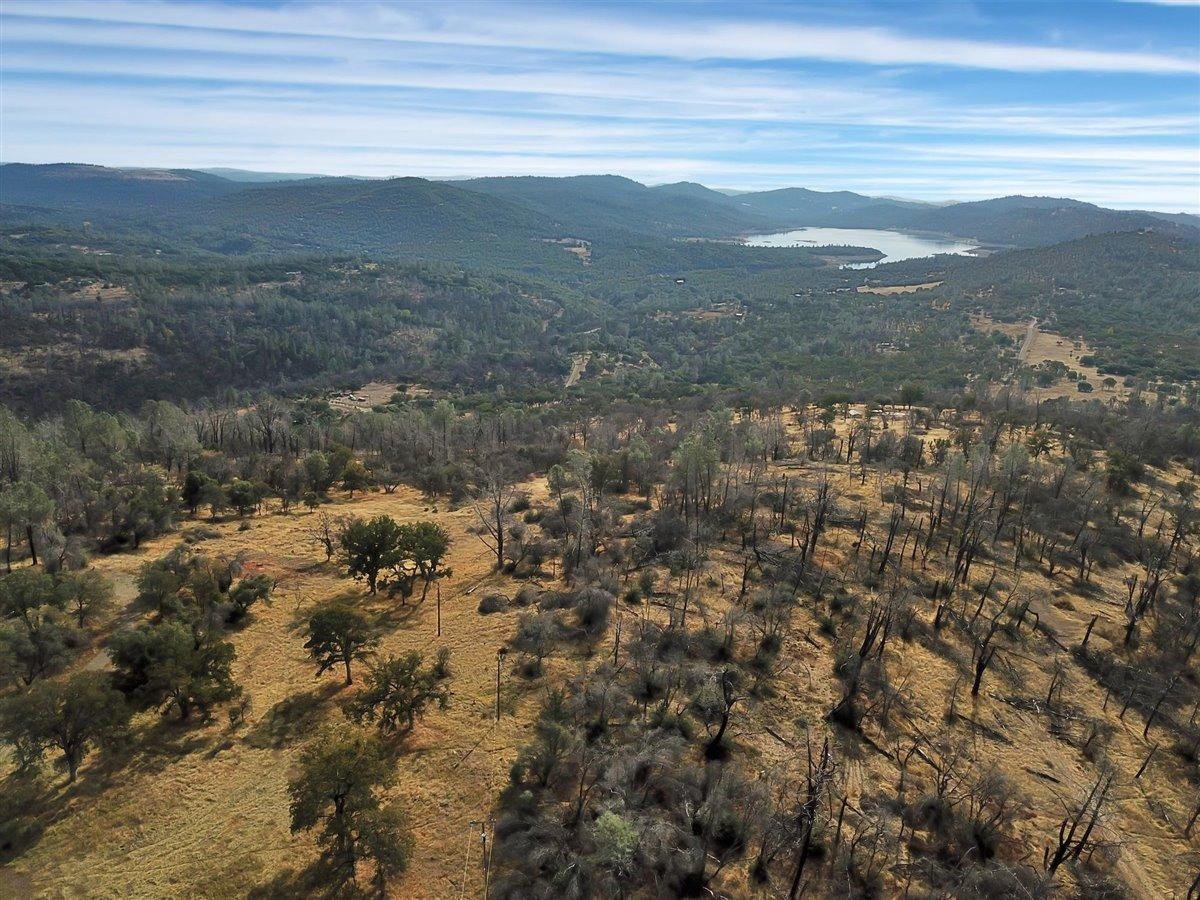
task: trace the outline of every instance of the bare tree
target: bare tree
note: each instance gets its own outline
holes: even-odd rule
[[[1095,846],[1093,835],[1104,808],[1110,798],[1114,777],[1110,772],[1102,772],[1082,800],[1068,808],[1059,828],[1056,844],[1053,850],[1048,846],[1044,852],[1044,863],[1047,875],[1053,875],[1062,863],[1078,859],[1083,852]]]
[[[994,642],[1001,618],[1009,606],[1010,602],[1006,601],[1001,608],[986,626],[972,633],[973,649],[972,664],[974,672],[971,691],[971,696],[978,696],[983,676],[995,657],[998,648]]]
[[[807,747],[807,769],[799,805],[793,813],[798,826],[795,863],[789,890],[789,900],[795,900],[801,884],[801,878],[810,855],[815,827],[822,804],[822,797],[829,791],[836,768],[827,734],[820,753],[815,761],[811,743]]]
[[[316,514],[315,518],[310,520],[305,529],[306,535],[324,550],[326,557],[325,561],[330,562],[339,548],[340,535],[347,521],[344,517],[332,516],[327,512],[323,511]]]
[[[474,509],[483,529],[478,538],[496,555],[496,568],[502,568],[505,560],[505,541],[511,516],[509,510],[518,493],[516,486],[503,465],[495,460],[485,471],[476,497],[473,502]]]

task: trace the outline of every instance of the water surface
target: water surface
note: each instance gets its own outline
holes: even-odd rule
[[[940,254],[966,255],[978,245],[955,240],[918,236],[892,230],[807,227],[785,232],[750,236],[745,241],[746,245],[758,247],[799,247],[850,246],[873,248],[884,254],[884,258],[876,262],[847,264],[841,267],[854,269],[871,268],[881,263],[928,257]]]

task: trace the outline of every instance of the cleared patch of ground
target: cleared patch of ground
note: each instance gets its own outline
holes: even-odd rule
[[[565,388],[570,388],[579,382],[591,358],[591,352],[575,354],[572,358],[571,368],[563,383]]]
[[[123,286],[96,281],[84,285],[68,295],[68,299],[108,302],[132,299],[132,294]]]
[[[857,293],[871,294],[885,296],[899,294],[907,294],[934,288],[942,284],[941,280],[932,282],[908,285],[893,285],[889,286],[879,285],[860,285],[857,289]]]
[[[1078,374],[1079,378],[1055,377],[1050,385],[1040,385],[1036,380],[1026,389],[1031,397],[1043,400],[1067,397],[1075,399],[1126,400],[1132,392],[1121,379],[1103,374],[1096,367],[1082,363],[1082,358],[1094,352],[1085,342],[1044,330],[1035,322],[1004,323],[978,314],[972,317],[973,326],[984,332],[999,331],[1009,336],[1017,345],[1020,365],[1031,368],[1050,368],[1052,372],[1062,372],[1060,368],[1046,365],[1056,363]],[[1079,392],[1078,381],[1086,381],[1094,389],[1089,393]],[[1109,378],[1114,383],[1105,384]]]
[[[329,404],[336,409],[364,411],[369,410],[377,405],[386,404],[397,391],[397,387],[394,383],[376,382],[370,382],[352,391],[335,392],[329,396]]]

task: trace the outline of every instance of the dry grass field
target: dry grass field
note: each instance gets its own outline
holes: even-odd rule
[[[138,722],[144,732],[131,756],[108,771],[85,770],[79,782],[56,796],[55,819],[35,846],[0,873],[0,896],[102,897],[239,896],[311,861],[316,851],[308,839],[289,834],[286,784],[298,751],[322,723],[344,720],[336,704],[346,691],[335,673],[318,677],[303,648],[302,625],[313,604],[352,587],[304,534],[308,512],[256,516],[243,531],[236,520],[216,524],[219,537],[198,544],[206,553],[244,553],[249,569],[268,572],[279,580],[272,605],[255,607],[249,622],[232,636],[238,654],[234,675],[253,699],[245,724],[232,731],[221,710],[210,725],[183,727],[149,712]],[[469,530],[476,519],[472,509],[436,510],[415,491],[400,489],[395,495],[372,494],[332,504],[331,513],[367,516],[386,513],[401,521],[432,518],[448,529],[454,540],[449,560],[454,575],[441,583],[442,637],[437,638],[434,594],[422,606],[374,605],[393,620],[380,651],[452,649],[453,696],[447,711],[430,711],[402,744],[395,797],[403,801],[418,841],[413,864],[397,888],[396,897],[480,896],[482,885],[477,822],[483,822],[537,706],[537,697],[523,691],[515,675],[503,673],[501,723],[495,721],[496,650],[511,633],[515,614],[478,615],[478,600],[487,589],[513,592],[515,585],[492,573],[489,552]],[[133,578],[140,565],[165,553],[181,539],[176,533],[148,543],[137,553],[98,558],[95,566],[116,581],[122,599],[133,600]],[[104,666],[102,655],[89,665]]]
[[[1183,839],[1181,830],[1197,801],[1187,764],[1161,745],[1154,732],[1143,737],[1144,718],[1136,713],[1121,716],[1119,707],[1068,652],[1079,645],[1093,616],[1098,618],[1088,646],[1120,650],[1124,619],[1121,606],[1126,578],[1136,573],[1132,565],[1104,569],[1084,588],[1063,571],[1049,579],[1040,568],[1024,566],[1018,574],[1003,566],[994,588],[996,596],[1031,600],[1029,611],[1037,617],[1019,648],[1006,653],[994,679],[990,671],[979,697],[971,698],[960,669],[916,641],[896,645],[893,678],[910,692],[913,705],[892,720],[892,734],[868,734],[877,747],[863,747],[847,762],[848,793],[898,782],[897,752],[915,745],[929,753],[940,737],[958,743],[973,760],[994,766],[1026,801],[1016,844],[1005,849],[1016,858],[1037,867],[1049,836],[1056,831],[1066,805],[1096,779],[1097,766],[1062,739],[1088,715],[1099,717],[1114,728],[1106,756],[1121,788],[1102,825],[1117,844],[1114,863],[1134,896],[1147,899],[1185,897],[1200,868],[1200,841]],[[819,732],[841,689],[830,668],[836,647],[811,614],[801,610],[780,658],[784,661],[777,697],[754,709],[735,740],[764,766],[781,765],[803,741],[806,726]],[[864,484],[852,467],[793,460],[784,464],[790,477],[826,475],[846,508],[865,506],[882,532],[889,510],[880,500],[881,475],[869,470]],[[848,570],[857,554],[854,528],[834,531],[821,566],[834,572]],[[1045,695],[1056,661],[1068,665],[1066,712],[1049,716],[1047,707],[1021,699]],[[1155,472],[1162,485],[1174,486],[1182,472]],[[948,435],[940,428],[912,432],[926,441]],[[731,553],[724,581],[736,587],[735,563]],[[732,889],[735,897],[751,891],[744,881]],[[953,718],[948,713],[951,696],[957,696]],[[842,419],[835,426],[843,436],[847,425]],[[719,597],[711,612],[722,610]]]
[[[974,327],[984,332],[999,331],[1009,336],[1023,351],[1021,362],[1024,366],[1035,367],[1046,362],[1057,362],[1078,373],[1081,379],[1091,384],[1094,390],[1088,395],[1079,391],[1074,380],[1059,378],[1046,387],[1032,385],[1026,391],[1032,400],[1071,399],[1127,400],[1132,391],[1118,378],[1112,386],[1104,384],[1107,377],[1094,366],[1083,363],[1081,359],[1094,351],[1084,342],[1044,330],[1035,324],[1030,335],[1029,323],[1004,323],[982,316],[972,316]]]
[[[50,824],[36,844],[0,873],[0,897],[289,896],[293,877],[316,856],[311,840],[289,834],[286,786],[300,749],[324,724],[341,722],[338,701],[350,692],[333,673],[318,677],[302,646],[301,627],[314,604],[352,587],[305,533],[313,514],[302,511],[183,525],[211,528],[216,535],[197,544],[208,554],[243,554],[249,571],[270,573],[279,583],[271,606],[256,606],[246,624],[231,635],[238,652],[235,676],[253,699],[245,722],[233,728],[221,712],[209,725],[184,727],[148,712],[128,758],[106,764],[94,758],[75,787],[57,777]],[[1107,755],[1120,787],[1100,826],[1116,847],[1105,852],[1134,897],[1149,899],[1185,896],[1200,860],[1200,848],[1181,837],[1180,825],[1196,802],[1184,764],[1150,732],[1136,711],[1125,716],[1071,654],[1095,615],[1092,648],[1120,647],[1125,565],[1102,569],[1083,587],[1062,571],[1052,578],[1036,567],[998,566],[994,594],[1030,600],[1030,618],[973,700],[952,652],[934,652],[921,640],[889,644],[888,667],[909,698],[886,732],[867,726],[861,739],[839,737],[840,790],[851,804],[898,783],[898,757],[914,747],[918,761],[953,748],[1007,779],[1022,809],[1002,854],[1036,868],[1067,804],[1095,778],[1096,765],[1064,737],[1095,715],[1113,728]],[[413,864],[390,889],[395,898],[480,897],[485,889],[479,839],[547,688],[592,662],[575,650],[557,651],[541,678],[526,680],[507,662],[501,673],[501,719],[495,721],[496,651],[513,633],[516,612],[479,615],[478,600],[489,590],[513,595],[522,583],[492,570],[492,556],[472,532],[476,518],[471,506],[451,510],[404,487],[395,493],[341,497],[325,509],[335,514],[435,520],[452,533],[451,576],[441,583],[442,636],[436,636],[437,607],[433,593],[424,604],[371,603],[389,624],[381,651],[451,649],[452,699],[447,710],[431,710],[398,746],[396,798],[404,803],[417,841]],[[796,609],[771,695],[748,706],[730,734],[735,759],[748,773],[777,769],[796,759],[810,734],[821,735],[842,689],[834,670],[836,643],[810,605]],[[890,512],[880,497],[896,475],[796,457],[772,462],[769,472],[809,484],[827,476],[844,510],[866,509],[878,533]],[[692,628],[719,623],[736,598],[741,562],[733,543],[714,547],[701,573]],[[148,542],[138,552],[97,558],[95,566],[113,579],[125,604],[132,602],[135,571],[179,542],[177,533]],[[832,526],[816,562],[835,579],[860,562],[854,526]],[[728,897],[761,896],[742,864],[723,871],[718,888]],[[1068,665],[1065,699],[1054,712],[1030,700],[1045,694],[1057,661]],[[640,617],[666,615],[651,601],[616,613],[627,629]],[[928,771],[914,761],[908,790],[921,791]],[[613,652],[614,628],[590,651],[598,658]],[[896,431],[909,430],[907,415],[896,411],[883,422]],[[951,436],[946,428],[913,428],[924,441]],[[798,447],[802,438],[792,410],[783,417]],[[540,479],[525,486],[536,503],[547,498]],[[917,472],[914,490],[932,489],[933,475]],[[102,651],[79,665],[101,669],[108,663]],[[1153,472],[1160,485],[1174,484],[1179,472]],[[899,874],[887,881],[889,894],[905,892]],[[848,415],[833,424],[845,438],[853,421]],[[139,614],[126,607],[114,619],[126,625]],[[1064,872],[1059,883],[1068,896],[1075,889]],[[670,584],[671,575],[659,566],[659,584]]]
[[[329,398],[330,406],[340,411],[358,411],[369,410],[377,405],[386,404],[397,391],[397,385],[383,382],[370,382],[352,391],[344,392],[339,392]]]
[[[934,288],[942,284],[941,280],[931,282],[907,285],[893,285],[889,286],[875,285],[861,285],[856,288],[858,293],[886,296],[900,294],[907,294]]]

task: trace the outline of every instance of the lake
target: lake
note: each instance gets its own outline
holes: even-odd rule
[[[978,245],[949,239],[922,237],[896,231],[873,229],[853,229],[809,227],[780,233],[748,236],[745,245],[757,247],[797,247],[850,246],[873,248],[884,254],[884,258],[876,262],[847,264],[841,267],[854,269],[871,268],[881,263],[934,256],[938,254],[966,255]]]

